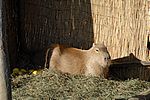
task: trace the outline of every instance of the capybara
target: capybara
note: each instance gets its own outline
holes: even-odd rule
[[[89,49],[87,50],[83,50],[75,48],[69,47],[65,47],[61,45],[57,45],[54,47],[50,61],[49,68],[60,71],[60,72],[72,74],[83,74],[87,76],[89,75],[96,76],[101,76],[105,78],[109,77],[108,76],[109,67],[111,62],[111,58],[109,53],[106,47],[103,43],[99,43],[95,44],[93,42],[93,46]]]

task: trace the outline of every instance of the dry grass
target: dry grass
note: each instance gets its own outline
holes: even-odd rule
[[[54,99],[58,100],[69,99],[76,99],[74,100],[83,99],[91,100],[96,99],[105,99],[109,100],[114,99],[122,99],[120,98],[126,99],[130,97],[135,96],[139,94],[143,91],[149,90],[147,89],[150,88],[150,84],[149,82],[141,81],[137,79],[132,79],[124,81],[120,81],[103,79],[99,77],[90,77],[80,76],[76,75],[76,76],[66,74],[62,74],[57,72],[50,71],[46,69],[39,74],[35,75],[23,75],[12,79],[12,90],[13,100],[43,100]]]

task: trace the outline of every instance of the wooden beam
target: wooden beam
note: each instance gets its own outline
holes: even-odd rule
[[[118,65],[125,64],[141,64],[145,66],[148,65],[150,65],[150,62],[146,61],[136,61],[124,62],[118,62],[112,61],[112,64],[116,65],[120,64]]]
[[[3,42],[7,42],[6,39],[6,35],[3,35],[7,33],[3,33],[2,28],[3,24],[2,26],[2,0],[0,0],[0,100],[11,100],[11,87],[10,82],[9,71],[8,62],[7,53],[7,49],[4,49],[5,46],[4,45],[8,44]]]

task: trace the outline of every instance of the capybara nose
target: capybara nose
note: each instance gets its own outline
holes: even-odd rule
[[[106,58],[105,56],[104,61],[107,61],[107,57]]]
[[[107,61],[111,59],[110,56],[108,56],[103,59],[106,61]]]

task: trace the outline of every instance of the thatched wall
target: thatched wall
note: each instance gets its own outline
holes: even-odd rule
[[[91,8],[92,12],[93,23],[94,37],[95,42],[100,41],[104,41],[107,45],[111,54],[112,58],[118,58],[122,57],[127,56],[131,53],[132,53],[138,58],[141,60],[147,60],[147,39],[148,35],[147,26],[147,22],[146,18],[147,14],[147,0],[91,0],[92,6]]]

